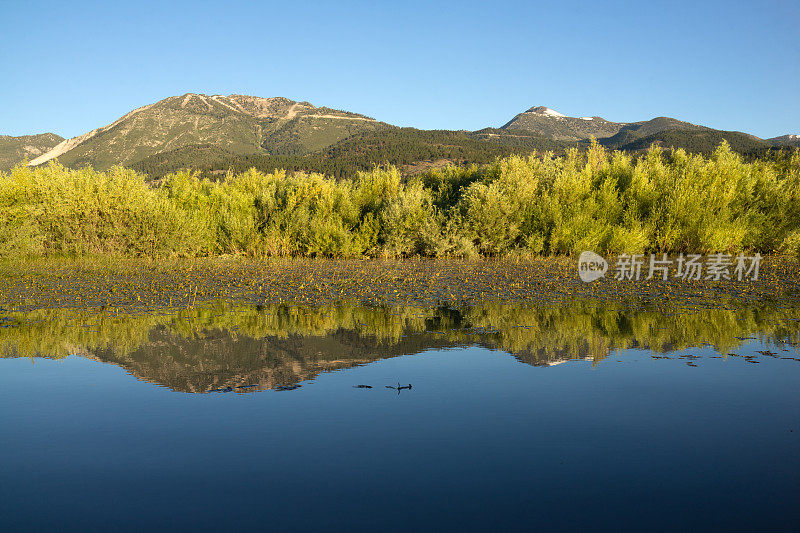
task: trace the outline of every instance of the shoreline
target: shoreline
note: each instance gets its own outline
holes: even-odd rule
[[[605,278],[587,284],[578,278],[577,259],[559,256],[527,259],[458,260],[454,259],[363,260],[290,258],[261,260],[238,258],[189,259],[160,262],[110,258],[7,260],[0,262],[0,308],[22,312],[47,308],[112,309],[123,312],[136,312],[191,307],[206,302],[225,300],[246,305],[269,305],[276,304],[319,306],[342,302],[369,307],[398,306],[437,307],[441,306],[462,307],[487,302],[514,304],[558,305],[577,300],[624,303],[645,306],[664,306],[717,307],[729,305],[749,305],[767,301],[791,307],[800,307],[800,260],[776,256],[764,257],[758,281],[685,281],[681,279],[624,281]]]

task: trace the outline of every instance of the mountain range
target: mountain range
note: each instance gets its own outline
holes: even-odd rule
[[[180,168],[191,167],[211,174],[251,167],[267,170],[278,168],[311,170],[342,176],[380,164],[392,163],[411,173],[447,163],[483,163],[505,155],[545,150],[561,152],[570,147],[586,145],[592,137],[608,148],[631,151],[643,150],[654,144],[666,147],[680,147],[692,152],[711,152],[723,139],[741,153],[757,153],[775,147],[800,146],[800,135],[786,135],[765,140],[742,132],[718,130],[666,117],[631,123],[613,122],[600,117],[570,117],[543,106],[533,107],[517,115],[501,127],[470,131],[422,130],[394,126],[364,115],[295,101],[280,97],[266,98],[234,94],[226,96],[189,93],[171,97],[133,110],[109,124],[68,140],[51,133],[18,137],[0,136],[0,169],[7,169],[26,159],[33,166],[54,160],[71,167],[90,166],[104,170],[114,165],[126,165],[156,177]]]

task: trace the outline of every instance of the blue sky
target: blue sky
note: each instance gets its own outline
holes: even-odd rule
[[[362,113],[393,124],[423,128],[472,129],[500,125],[531,106],[544,105],[571,116],[598,115],[614,121],[636,121],[664,115],[721,129],[737,129],[765,137],[800,132],[800,1],[716,2],[388,2],[167,2],[32,2],[0,0],[0,63],[4,78],[0,86],[0,134],[17,135],[50,131],[70,137],[111,122],[133,108],[185,92],[279,96]]]

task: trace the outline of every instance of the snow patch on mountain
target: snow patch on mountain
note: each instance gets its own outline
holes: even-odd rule
[[[543,106],[537,106],[539,107],[534,107],[525,112],[527,113],[531,113],[553,117],[566,118],[567,116],[547,107]]]

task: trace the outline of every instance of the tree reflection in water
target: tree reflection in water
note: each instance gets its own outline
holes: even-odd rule
[[[288,390],[301,381],[312,379],[320,373],[366,364],[373,361],[438,348],[477,345],[508,352],[522,362],[533,365],[552,365],[579,358],[599,363],[611,352],[643,347],[660,353],[711,344],[724,356],[751,339],[780,343],[796,352],[800,337],[800,310],[769,305],[737,307],[736,302],[720,302],[720,308],[651,308],[577,301],[569,307],[539,307],[490,303],[461,309],[400,307],[370,308],[344,304],[324,307],[241,306],[220,302],[193,309],[163,310],[149,314],[117,315],[108,311],[53,309],[5,316],[0,329],[0,348],[4,357],[34,357],[61,358],[71,354],[119,365],[138,378],[184,392],[232,391],[242,392],[281,387]]]

